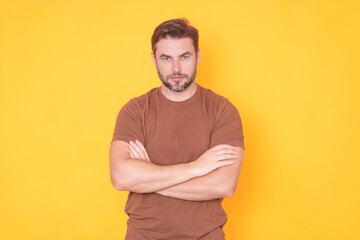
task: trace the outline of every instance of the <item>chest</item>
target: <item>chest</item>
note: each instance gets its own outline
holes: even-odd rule
[[[210,142],[211,122],[205,108],[200,106],[198,107],[175,109],[164,106],[155,106],[155,108],[150,110],[147,114],[145,124],[146,148],[152,162],[159,165],[169,165],[190,162],[195,160],[208,149]]]

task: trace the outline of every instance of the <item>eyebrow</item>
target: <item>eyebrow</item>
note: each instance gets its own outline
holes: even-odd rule
[[[192,53],[188,51],[184,53],[183,53],[180,55],[178,56],[181,57],[187,55],[192,55]],[[165,54],[161,54],[159,57],[159,58],[164,57],[172,58],[171,57],[171,56]]]

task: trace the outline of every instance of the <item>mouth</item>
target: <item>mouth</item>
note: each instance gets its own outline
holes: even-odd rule
[[[185,77],[171,77],[171,80],[176,81],[180,81]]]

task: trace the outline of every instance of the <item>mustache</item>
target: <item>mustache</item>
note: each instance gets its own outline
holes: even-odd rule
[[[186,74],[176,73],[172,73],[174,74],[167,75],[167,78],[176,77],[185,77],[185,78],[189,76]]]

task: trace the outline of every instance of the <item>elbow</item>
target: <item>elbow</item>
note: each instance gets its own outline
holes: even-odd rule
[[[112,184],[117,191],[134,191],[134,188],[130,186],[132,185],[125,183],[122,181],[121,182],[119,181],[115,182],[112,182]]]
[[[110,174],[111,182],[114,188],[118,191],[134,191],[135,187],[133,187],[138,185],[138,184],[136,176],[133,172],[128,169],[130,168],[122,167],[117,166],[119,165],[115,165],[110,168]]]
[[[114,188],[118,191],[123,191],[123,189],[117,185],[114,185],[113,183]]]
[[[115,180],[116,179],[111,178],[111,181],[114,188],[118,191],[124,191],[126,190],[125,186],[123,186],[120,182]]]
[[[126,187],[125,187],[122,185],[118,183],[113,183],[114,188],[118,191],[126,191],[127,190]]]
[[[223,193],[223,197],[225,198],[229,198],[233,196],[234,191],[226,191]]]
[[[132,184],[128,183],[128,184],[123,182],[119,182],[117,183],[113,183],[114,188],[118,191],[129,191],[139,193],[148,193],[150,192],[145,189],[147,188],[142,188],[140,184],[139,186]]]
[[[146,188],[143,188],[143,185],[138,183],[135,178],[130,175],[125,175],[127,174],[122,175],[116,174],[118,175],[111,175],[111,181],[114,188],[118,191],[129,191],[139,193],[147,193]]]
[[[129,183],[123,179],[126,179],[126,177],[122,176],[122,178],[119,174],[113,173],[111,173],[111,182],[114,188],[118,191],[129,191]]]
[[[235,191],[236,187],[236,184],[235,186],[233,185],[227,185],[229,186],[224,186],[222,189],[221,194],[223,198],[228,198],[232,197]]]

